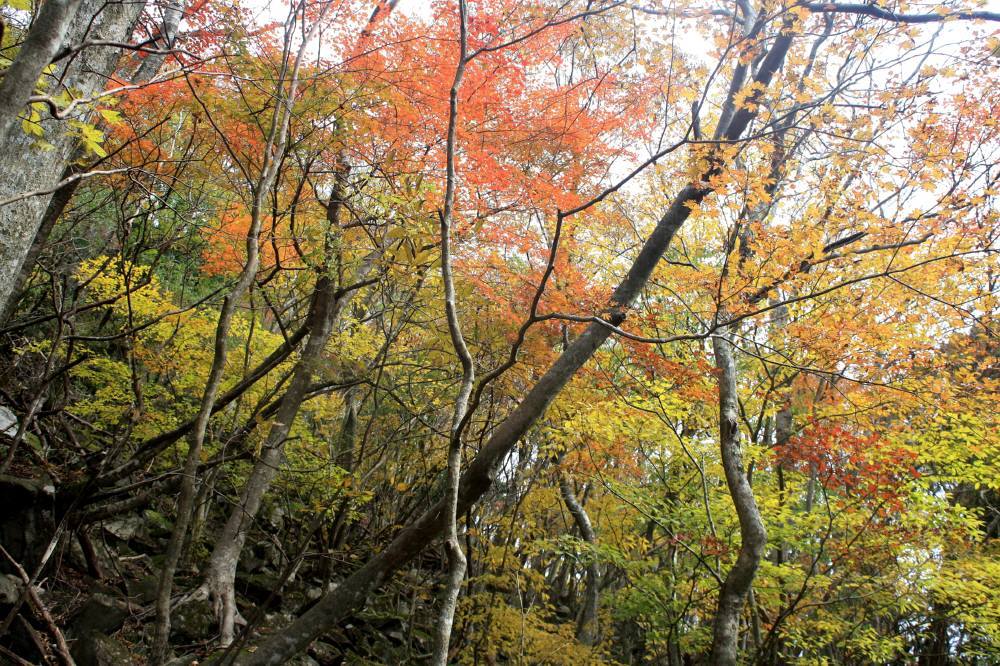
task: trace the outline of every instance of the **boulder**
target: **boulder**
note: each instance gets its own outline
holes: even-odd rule
[[[108,636],[95,633],[91,633],[76,640],[71,650],[71,654],[78,666],[132,666],[136,663],[130,652],[123,644]]]
[[[120,540],[126,542],[135,537],[144,526],[144,521],[143,517],[132,514],[128,514],[103,523],[103,527],[106,532]]]
[[[85,637],[91,634],[99,634],[106,635],[118,630],[129,615],[128,604],[123,600],[106,592],[99,591],[92,594],[73,614],[68,624],[68,631],[72,636]]]
[[[320,663],[307,654],[300,655],[288,661],[289,666],[322,666]]]
[[[11,410],[4,406],[0,406],[0,433],[1,433],[11,438],[15,438],[19,425],[18,419],[15,414]]]
[[[9,574],[0,574],[0,604],[12,605],[16,603],[23,587],[23,583],[19,577]]]
[[[37,562],[47,546],[55,527],[53,516],[55,494],[51,478],[31,479],[0,475],[0,541],[15,560],[22,563]],[[5,558],[0,558],[0,572],[15,573],[14,569]]]
[[[125,581],[131,598],[137,603],[145,605],[150,605],[154,603],[157,597],[159,582],[159,577],[155,572],[137,579]]]
[[[171,622],[172,636],[178,641],[184,643],[195,643],[200,642],[211,636],[215,623],[215,619],[211,603],[206,599],[191,599],[174,609]]]

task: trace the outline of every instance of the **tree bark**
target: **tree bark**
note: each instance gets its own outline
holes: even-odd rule
[[[10,132],[19,132],[18,119],[32,94],[44,70],[51,62],[68,37],[72,39],[79,36],[74,33],[67,34],[83,0],[49,0],[42,4],[16,57],[4,74],[0,87],[0,141],[6,141]],[[94,8],[92,4],[87,9]]]
[[[329,225],[324,260],[315,288],[307,324],[309,338],[296,365],[288,388],[282,397],[275,420],[269,431],[259,459],[255,464],[237,503],[216,540],[206,579],[208,587],[214,598],[220,623],[221,643],[226,646],[233,641],[238,614],[235,604],[235,577],[238,561],[244,545],[248,528],[255,518],[264,496],[282,463],[285,443],[291,428],[321,362],[331,332],[348,302],[351,292],[341,294],[333,266],[340,254],[340,212],[344,204],[346,173],[340,172],[328,210]]]
[[[54,192],[47,206],[20,268],[14,277],[6,303],[0,311],[0,324],[6,322],[13,313],[17,303],[22,298],[24,288],[27,283],[33,268],[47,242],[53,228],[81,182],[79,179],[66,184]],[[64,172],[61,180],[75,173],[73,167],[68,167]]]
[[[598,619],[600,574],[597,562],[591,558],[586,568],[586,578],[583,608],[577,624],[577,640],[582,644],[591,646],[597,643],[599,639],[599,628]],[[596,535],[586,510],[577,498],[569,478],[566,474],[560,474],[559,485],[562,497],[584,541],[592,546],[596,544]]]
[[[740,616],[766,545],[766,532],[741,460],[738,399],[735,362],[731,343],[721,336],[714,336],[713,343],[716,366],[719,372],[719,394],[720,450],[727,485],[739,519],[741,545],[737,560],[727,575],[721,589],[714,624],[711,663],[717,666],[736,666],[739,656],[738,642]]]
[[[446,666],[456,606],[467,567],[467,561],[458,535],[458,511],[462,456],[462,422],[467,412],[475,378],[473,359],[464,340],[458,315],[452,269],[450,230],[453,217],[456,182],[456,128],[458,117],[458,96],[466,64],[467,50],[466,28],[467,10],[464,0],[459,0],[459,58],[449,96],[449,111],[446,154],[446,188],[443,212],[440,219],[441,233],[442,275],[447,324],[453,347],[460,360],[462,368],[462,379],[453,407],[448,446],[445,498],[445,547],[448,569],[441,597],[441,605],[435,635],[435,643],[430,663],[434,666]]]
[[[31,245],[14,279],[5,305],[0,308],[0,324],[7,321],[20,297],[39,255],[46,244],[53,228],[82,182],[82,179],[75,179],[58,188],[50,197],[39,226],[32,240]],[[175,42],[180,21],[183,14],[180,2],[170,1],[163,11],[163,17],[161,33],[155,44],[158,49],[165,50],[171,48]],[[132,85],[147,82],[156,76],[166,59],[167,52],[149,54],[141,63],[131,79]],[[77,145],[67,158],[70,165],[65,168],[57,181],[63,182],[78,173],[77,160],[86,157]]]
[[[36,148],[34,139],[22,130],[20,117],[43,71],[62,47],[90,40],[126,42],[144,3],[108,3],[103,0],[48,0],[43,3],[20,51],[0,83],[0,201],[33,191],[55,189],[75,149],[77,139],[66,132],[64,122],[55,118],[40,122],[45,132],[44,139],[53,147],[46,149]],[[0,312],[6,312],[20,271],[36,237],[52,193],[26,197],[0,207]],[[56,73],[63,86],[72,88],[78,95],[89,96],[99,91],[113,72],[121,52],[121,48],[93,45],[66,59]]]
[[[158,52],[148,54],[142,61],[132,77],[132,83],[140,83],[149,81],[158,74],[168,55],[167,51],[173,47],[177,37],[177,33],[183,13],[182,3],[178,0],[170,0],[161,8],[162,16],[160,31],[154,45]]]

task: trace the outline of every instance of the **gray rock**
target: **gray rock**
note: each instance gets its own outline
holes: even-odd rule
[[[127,602],[102,592],[96,592],[85,601],[74,614],[68,625],[69,632],[74,636],[85,637],[91,634],[109,634],[119,629],[129,614]]]
[[[135,536],[138,531],[142,529],[144,521],[142,517],[134,515],[129,515],[109,521],[104,523],[104,529],[112,535],[123,541],[127,541]]]
[[[12,604],[16,603],[20,595],[23,585],[22,581],[16,576],[8,574],[0,574],[0,603],[8,604]]]
[[[211,635],[215,622],[213,610],[210,602],[206,599],[192,599],[180,605],[173,611],[171,626],[173,636],[181,642],[193,643],[202,641]]]
[[[148,530],[151,536],[158,538],[165,538],[171,535],[173,527],[173,523],[161,513],[148,508],[143,514],[145,521],[145,526]]]
[[[109,551],[109,549],[101,540],[93,543],[97,564],[103,572],[114,572],[117,566],[117,562]],[[86,556],[84,554],[82,546],[77,538],[72,538],[68,540],[68,554],[70,562],[76,567],[82,571],[88,571],[89,567]]]
[[[137,603],[146,604],[151,604],[156,601],[159,583],[159,577],[155,573],[143,577],[137,580],[127,580],[126,583],[130,597],[134,599]]]
[[[11,410],[4,406],[0,406],[0,433],[8,436],[12,438],[16,436],[18,425],[18,421],[16,416]]]
[[[197,657],[194,655],[182,655],[166,662],[165,666],[192,666],[193,664],[197,664]]]
[[[22,562],[36,561],[42,554],[55,527],[52,518],[52,504],[51,479],[25,479],[0,474],[0,506],[4,507],[0,520],[0,541],[15,560]],[[6,560],[0,558],[0,571],[7,573],[15,573]]]
[[[277,612],[264,615],[267,626],[275,630],[283,628],[289,625],[294,621],[296,616],[292,613],[288,612]]]
[[[238,571],[236,578],[236,587],[237,591],[257,603],[261,603],[270,598],[272,593],[279,587],[280,577],[277,573],[267,570],[263,570],[256,573],[246,574]],[[272,601],[272,608],[281,604],[284,594],[279,591]]]
[[[75,640],[71,653],[78,666],[134,666],[136,662],[127,648],[122,644],[111,637],[94,633]]]
[[[308,655],[300,655],[288,661],[289,666],[322,666],[320,663]]]
[[[256,544],[254,551],[254,555],[263,561],[266,564],[278,569],[283,557],[283,553],[270,541],[263,541]]]
[[[337,663],[341,663],[343,658],[341,652],[334,646],[322,640],[316,640],[310,647],[308,651],[309,655],[322,665],[329,665]]]

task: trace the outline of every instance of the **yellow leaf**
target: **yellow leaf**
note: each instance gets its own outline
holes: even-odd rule
[[[121,122],[122,118],[120,112],[114,110],[108,109],[101,109],[97,111],[102,117],[105,121],[111,124],[116,124]]]
[[[29,120],[22,120],[22,129],[26,134],[34,136],[43,136],[44,132],[40,125]]]

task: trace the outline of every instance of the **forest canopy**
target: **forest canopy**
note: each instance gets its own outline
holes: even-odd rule
[[[984,2],[733,0],[1,0],[0,38],[0,664],[314,664],[777,665],[1000,663],[1000,14]]]

